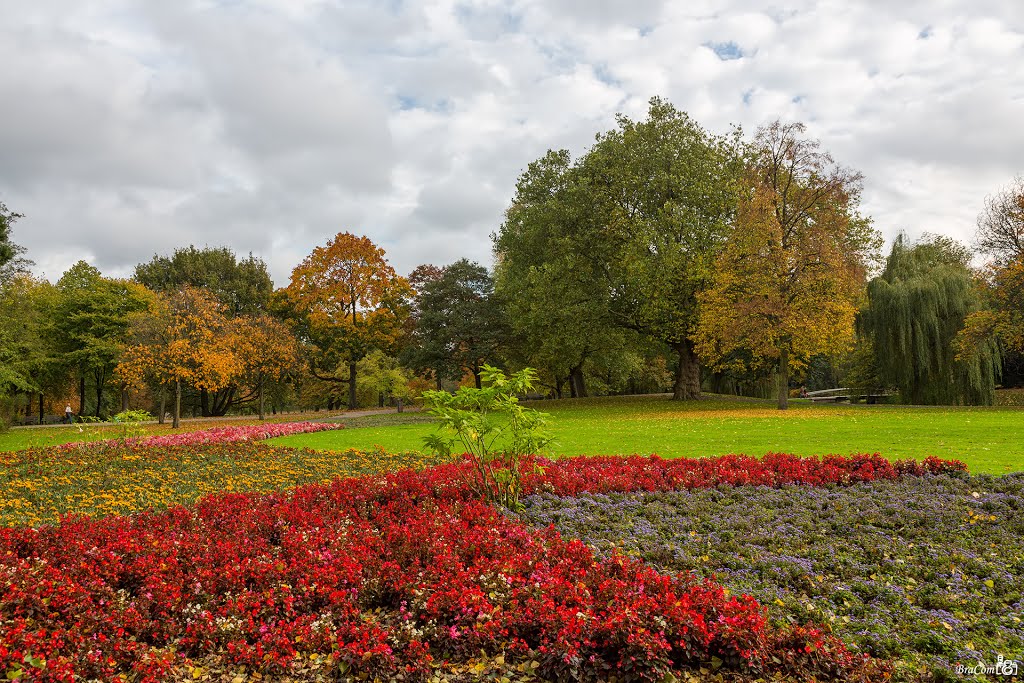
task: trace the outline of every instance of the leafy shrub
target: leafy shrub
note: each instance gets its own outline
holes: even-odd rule
[[[156,419],[145,410],[127,410],[119,413],[113,417],[113,421],[121,426],[121,430],[120,439],[125,440],[141,437],[145,434],[145,430],[140,423]]]
[[[519,403],[517,395],[526,394],[532,389],[536,374],[533,369],[526,368],[508,377],[499,369],[485,365],[480,372],[484,388],[462,387],[454,394],[443,391],[427,391],[423,396],[428,412],[437,419],[439,432],[424,439],[425,445],[438,453],[450,456],[456,444],[460,444],[472,465],[473,476],[469,483],[483,498],[511,509],[517,508],[522,490],[523,458],[541,450],[552,439],[543,431],[546,415]]]

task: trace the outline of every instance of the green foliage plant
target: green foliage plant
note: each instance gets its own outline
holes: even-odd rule
[[[551,437],[545,432],[548,415],[521,405],[517,396],[531,391],[537,376],[533,368],[526,368],[508,376],[494,366],[484,365],[481,369],[482,388],[462,387],[454,394],[443,391],[426,391],[423,395],[427,411],[437,419],[438,432],[424,438],[425,445],[437,454],[450,457],[458,446],[462,448],[472,464],[472,479],[470,484],[477,493],[487,500],[513,510],[519,509],[522,489],[522,462],[524,457],[536,453],[550,443]]]
[[[121,412],[114,416],[113,421],[120,426],[120,431],[119,438],[126,441],[130,439],[138,438],[145,435],[145,429],[142,425],[143,422],[154,420],[156,418],[144,410],[127,410]]]

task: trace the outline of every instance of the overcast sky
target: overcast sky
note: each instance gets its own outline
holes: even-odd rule
[[[970,241],[982,201],[1024,171],[1024,3],[1019,0],[840,0],[763,5],[750,1],[572,0],[458,1],[330,0],[4,0],[0,13],[0,201],[26,217],[14,225],[14,241],[26,247],[37,271],[53,280],[80,258],[113,276],[129,276],[135,264],[190,244],[223,246],[264,258],[278,287],[304,256],[342,230],[367,235],[381,247],[403,275],[422,262],[445,264],[463,256],[491,264],[490,233],[500,225],[519,173],[551,147],[585,152],[597,132],[613,128],[616,111],[643,119],[650,96],[661,95],[716,133],[738,123],[750,133],[772,119],[802,120],[838,161],[865,173],[864,209],[884,234],[935,232]]]

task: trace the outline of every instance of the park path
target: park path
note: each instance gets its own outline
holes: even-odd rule
[[[264,423],[307,421],[314,422],[342,421],[347,418],[363,417],[382,414],[389,414],[397,412],[394,408],[363,409],[365,410],[318,412],[312,411],[308,413],[284,413],[274,416],[268,416]],[[184,428],[188,423],[231,422],[257,420],[256,416],[223,416],[221,417],[207,417],[181,418],[180,422]],[[87,423],[76,422],[72,424],[60,423],[37,425],[12,425],[10,429],[25,430],[48,428],[62,428],[79,427]],[[120,423],[109,422],[88,422],[88,426],[113,426]],[[417,412],[420,408],[413,406],[405,406],[402,412]],[[158,424],[158,420],[154,420],[142,422],[137,424]]]

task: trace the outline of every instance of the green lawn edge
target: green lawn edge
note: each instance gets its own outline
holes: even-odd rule
[[[826,405],[794,402],[788,411],[777,411],[770,402],[714,399],[678,402],[659,397],[622,397],[530,402],[531,406],[550,414],[555,441],[546,456],[657,454],[663,457],[698,457],[737,453],[759,456],[771,451],[806,455],[878,453],[889,459],[922,459],[928,456],[962,460],[974,473],[1003,474],[1024,470],[1024,410],[1014,407],[930,407],[887,405]],[[345,420],[345,430],[296,435],[270,440],[271,444],[316,450],[379,449],[392,452],[424,450],[423,437],[435,431],[427,415],[412,413]]]

